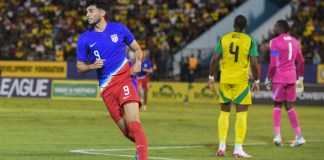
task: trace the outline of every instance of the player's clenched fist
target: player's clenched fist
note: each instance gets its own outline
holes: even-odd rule
[[[105,59],[98,59],[100,60],[96,60],[92,65],[92,69],[95,69],[102,68],[104,64]]]
[[[137,73],[141,71],[141,61],[136,61],[132,67],[131,70],[131,74],[132,76],[136,76]]]

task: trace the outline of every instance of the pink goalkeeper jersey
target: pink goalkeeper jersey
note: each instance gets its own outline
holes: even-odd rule
[[[268,71],[267,78],[271,79],[273,81],[271,82],[280,83],[295,83],[296,81],[296,69],[295,62],[297,61],[298,76],[303,76],[304,72],[304,61],[301,50],[300,49],[298,41],[292,36],[288,34],[280,34],[280,35],[270,41],[270,53],[271,51],[270,63]]]

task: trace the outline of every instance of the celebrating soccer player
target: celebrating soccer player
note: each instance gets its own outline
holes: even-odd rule
[[[301,92],[303,91],[304,60],[297,40],[292,36],[288,34],[289,30],[289,24],[284,20],[278,20],[273,29],[274,34],[278,37],[276,37],[270,41],[270,52],[271,50],[270,64],[265,82],[265,84],[268,90],[272,89],[274,105],[273,114],[273,119],[275,136],[273,142],[278,146],[283,146],[283,145],[280,133],[281,111],[282,103],[285,102],[285,108],[288,114],[291,125],[294,130],[296,135],[295,139],[290,146],[294,147],[299,146],[306,142],[302,136],[300,127],[298,121],[297,111],[293,108],[293,104],[296,99],[296,91]],[[297,60],[298,72],[297,91],[296,88],[296,70],[295,63]]]
[[[147,51],[143,51],[143,59],[141,67],[141,72],[138,73],[137,77],[138,87],[141,94],[141,91],[143,91],[142,97],[144,102],[143,103],[143,107],[142,107],[144,111],[147,109],[147,101],[148,97],[147,97],[149,86],[150,79],[150,75],[148,75],[153,73],[153,69],[151,61],[150,61],[147,53],[145,52]]]
[[[252,100],[249,83],[249,71],[250,65],[254,80],[252,90],[255,89],[255,96],[259,90],[259,82],[257,64],[257,45],[254,38],[244,33],[247,26],[247,19],[242,15],[238,15],[234,21],[234,32],[229,32],[221,37],[214,51],[214,54],[210,63],[209,76],[209,86],[211,90],[214,90],[214,86],[215,80],[214,76],[219,67],[219,61],[222,57],[221,67],[220,84],[220,98],[221,110],[218,122],[219,146],[218,152],[215,154],[218,156],[225,156],[227,131],[229,127],[229,119],[231,107],[231,102],[235,103],[236,109],[235,138],[235,145],[233,155],[235,157],[239,157],[248,158],[253,157],[244,151],[242,147],[247,128],[247,117],[248,105],[252,104]]]
[[[107,0],[86,0],[86,15],[91,26],[87,31],[80,35],[77,46],[77,69],[79,73],[84,73],[94,69],[97,71],[97,76],[102,97],[111,116],[125,136],[132,141],[136,143],[136,159],[144,160],[148,160],[148,146],[146,136],[141,126],[139,112],[140,99],[135,78],[136,74],[141,70],[142,51],[129,29],[120,23],[106,22],[105,17],[108,10],[108,4]],[[132,49],[136,56],[136,61],[133,65],[126,59],[126,46],[128,46]],[[88,60],[90,64],[86,63]]]

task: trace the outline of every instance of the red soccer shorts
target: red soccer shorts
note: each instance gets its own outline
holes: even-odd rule
[[[124,114],[125,114],[123,108],[121,107],[125,104],[132,102],[138,102],[140,106],[141,105],[137,87],[135,80],[132,80],[127,83],[119,85],[117,85],[106,90],[102,93],[102,96],[108,110],[111,116],[115,122],[116,122],[123,118]]]
[[[137,79],[138,86],[141,86],[144,90],[148,90],[149,88],[150,77],[148,76],[143,77],[145,78],[137,78]]]
[[[296,85],[295,83],[291,84],[283,83],[272,83],[272,87],[273,99],[275,102],[283,102],[281,101],[294,102],[296,99]]]

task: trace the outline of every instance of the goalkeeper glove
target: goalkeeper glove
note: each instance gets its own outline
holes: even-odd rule
[[[266,89],[270,91],[271,89],[271,79],[267,78],[266,77],[265,82]]]
[[[304,78],[303,77],[299,77],[297,81],[296,82],[296,93],[302,93],[304,90],[303,80]]]

